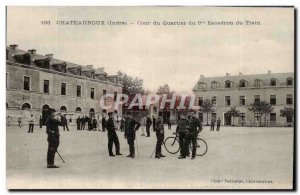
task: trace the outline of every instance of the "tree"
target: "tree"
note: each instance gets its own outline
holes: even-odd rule
[[[213,113],[215,110],[213,107],[213,105],[209,99],[206,99],[203,103],[203,105],[200,109],[200,111],[204,112],[202,113],[207,113],[207,127],[208,125],[208,117],[209,113]]]
[[[292,121],[293,123],[294,112],[294,108],[290,107],[284,107],[284,109],[281,109],[280,112],[280,116],[282,117],[286,117],[287,119],[288,126],[291,126]]]
[[[123,85],[122,90],[123,94],[125,94],[129,96],[130,97],[128,98],[133,97],[137,94],[144,94],[143,84],[143,80],[137,77],[134,78],[134,77],[127,75],[127,74],[120,71],[118,71],[117,76],[118,74],[118,79],[119,83]]]
[[[259,113],[261,117],[260,116],[260,120],[259,122],[261,127],[261,119],[264,114],[265,122],[266,124],[266,115],[273,111],[274,108],[268,103],[266,101],[262,101],[260,102],[255,102],[252,104],[251,105],[250,109],[249,107],[248,109],[254,113]]]
[[[240,114],[240,111],[235,108],[237,107],[231,107],[229,111],[226,112],[226,114],[227,114],[233,118],[233,122],[232,126],[234,126],[234,120],[236,116],[237,118]]]
[[[175,91],[171,91],[169,85],[167,84],[164,85],[159,87],[157,91],[158,96],[159,95],[166,94],[170,95],[168,94],[173,94],[174,92]]]

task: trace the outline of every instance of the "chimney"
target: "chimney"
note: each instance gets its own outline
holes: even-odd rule
[[[229,75],[230,77],[230,73],[226,73],[227,78]]]
[[[268,75],[272,74],[271,73],[271,70],[268,70]]]
[[[11,44],[13,45],[9,45],[9,47],[15,50],[18,49],[18,45],[16,44]]]
[[[200,75],[200,79],[204,79],[206,77],[204,75]]]
[[[85,66],[89,69],[93,69],[93,65],[87,65]]]
[[[239,76],[242,76],[244,74],[241,72],[239,72]]]
[[[36,54],[36,50],[34,49],[32,49],[27,51],[31,54]]]
[[[47,54],[44,56],[46,56],[51,59],[53,59],[53,56],[55,55],[51,54]]]

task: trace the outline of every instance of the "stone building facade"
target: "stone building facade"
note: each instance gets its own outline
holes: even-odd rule
[[[279,126],[285,126],[290,123],[292,119],[286,118],[280,116],[280,110],[286,107],[290,107],[294,108],[294,73],[272,73],[269,70],[267,74],[245,75],[241,73],[238,75],[231,75],[227,73],[226,76],[220,77],[206,77],[202,75],[196,84],[193,89],[197,99],[197,105],[202,106],[205,100],[208,99],[213,104],[215,111],[214,113],[209,113],[208,118],[206,113],[199,113],[199,116],[205,125],[207,120],[210,122],[212,118],[220,118],[223,125],[234,125],[241,125],[243,120],[245,125],[249,126],[251,125],[255,125],[256,121],[262,121],[262,125]],[[250,106],[256,101],[265,101],[271,104],[274,109],[271,113],[264,116],[262,116],[249,110]],[[240,116],[233,121],[234,118],[225,113],[233,107],[240,111]]]
[[[18,45],[11,45],[6,48],[6,99],[7,117],[9,121],[16,122],[19,118],[23,118],[24,122],[32,113],[35,117],[37,123],[40,116],[44,117],[45,112],[50,107],[68,115],[67,118],[75,119],[79,115],[85,115],[89,116],[96,115],[100,115],[103,111],[100,107],[100,98],[105,94],[110,93],[116,95],[122,92],[122,87],[117,81],[117,76],[111,75],[107,75],[103,68],[94,69],[92,65],[83,66],[54,58],[53,54],[43,55],[37,54],[36,50],[31,50],[25,51],[18,49]],[[106,102],[114,103],[114,98],[107,98]],[[120,116],[122,111],[121,107],[117,110]]]

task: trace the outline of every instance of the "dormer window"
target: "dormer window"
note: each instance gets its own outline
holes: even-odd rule
[[[206,89],[207,85],[206,83],[201,82],[199,83],[198,84],[198,89]]]
[[[286,81],[287,85],[293,85],[293,78],[290,77],[286,79],[288,80]]]
[[[232,88],[233,86],[233,82],[229,80],[228,80],[226,81],[225,82],[225,88]]]
[[[211,83],[211,87],[212,89],[219,88],[220,87],[220,83],[219,83],[215,81],[214,81],[212,82]]]
[[[239,85],[239,87],[246,87],[247,85],[247,81],[245,80],[240,80]]]
[[[277,84],[277,80],[273,78],[270,80],[270,86],[276,86]]]
[[[262,85],[262,80],[258,79],[257,78],[254,82],[254,87],[261,87]]]

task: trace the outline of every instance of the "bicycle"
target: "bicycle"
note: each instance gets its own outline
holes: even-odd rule
[[[171,154],[175,154],[179,152],[180,148],[178,134],[174,137],[171,136],[166,138],[164,142],[164,146],[167,152],[169,152]],[[202,156],[206,154],[208,150],[208,147],[206,141],[199,137],[197,137],[197,146],[196,155],[198,156]],[[192,144],[190,144],[190,148],[192,149]]]

